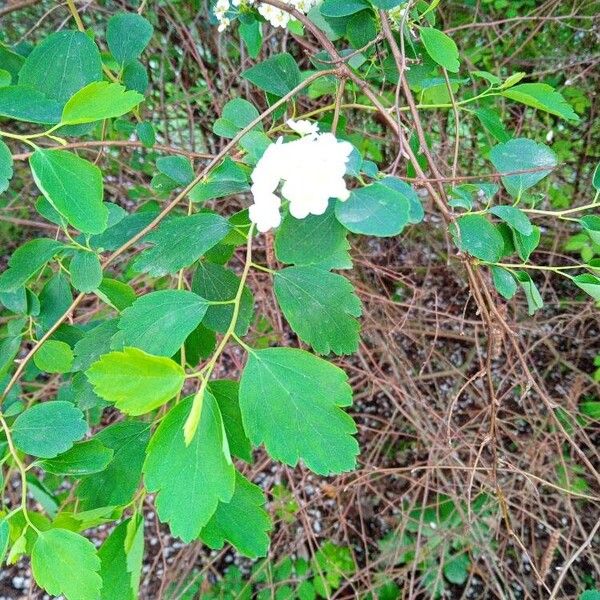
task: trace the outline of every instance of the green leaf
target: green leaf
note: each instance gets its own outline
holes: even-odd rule
[[[409,197],[382,183],[379,182],[353,190],[348,200],[344,202],[338,201],[335,207],[335,213],[338,220],[349,230],[354,233],[384,237],[394,236],[400,234],[410,219],[411,205]]]
[[[270,541],[268,533],[272,527],[268,513],[263,508],[266,501],[261,489],[236,472],[234,494],[228,503],[219,503],[215,513],[199,535],[202,541],[213,549],[221,549],[227,541],[231,543],[242,555],[252,558],[266,556]]]
[[[103,582],[100,600],[134,600],[138,599],[139,575],[142,563],[131,565],[132,558],[136,557],[143,552],[143,536],[136,536],[133,540],[135,546],[131,548],[126,548],[129,527],[136,522],[135,518],[125,520],[119,524],[104,541],[98,552],[101,563],[100,574]],[[135,565],[135,571],[130,567]]]
[[[55,100],[48,98],[42,93],[30,86],[19,85],[19,86],[0,87],[0,116],[26,122],[42,124],[54,124],[60,121],[61,108],[59,103]]]
[[[156,132],[151,122],[145,121],[139,123],[136,127],[136,132],[139,139],[146,148],[151,148],[156,142]]]
[[[223,197],[243,192],[249,189],[248,178],[246,172],[232,160],[227,157],[223,161],[218,167],[211,171],[211,173],[199,183],[193,187],[189,194],[190,199],[194,202],[200,202]]]
[[[580,595],[578,600],[600,600],[600,591],[596,590],[590,590],[592,589],[584,591],[581,595]]]
[[[0,520],[0,566],[2,566],[7,552],[10,541],[10,532],[9,523],[7,519],[4,518]]]
[[[530,235],[526,236],[522,234],[517,230],[513,230],[513,240],[516,250],[523,261],[527,261],[532,253],[537,247],[539,243],[541,231],[538,226],[534,226]]]
[[[161,175],[165,176],[172,181],[173,189],[178,186],[184,186],[190,183],[194,177],[194,171],[191,162],[186,157],[180,156],[167,156],[156,159],[156,165]]]
[[[144,237],[143,241],[154,245],[143,251],[133,263],[133,268],[138,271],[148,273],[155,277],[177,272],[181,269],[189,266],[217,244],[229,233],[231,227],[226,219],[214,213],[200,213],[189,216],[177,216],[163,221],[157,229]]]
[[[430,27],[419,28],[421,40],[429,56],[437,63],[449,71],[454,72],[458,72],[460,67],[458,48],[453,40],[443,32],[437,29]]]
[[[59,150],[45,150],[37,149],[32,155],[29,160],[34,180],[37,186],[53,207],[74,227],[85,233],[96,234],[100,233],[106,229],[108,220],[108,209],[103,203],[103,186],[102,173],[98,167],[70,152]]]
[[[490,160],[500,174],[522,171],[535,170],[529,173],[523,173],[503,176],[502,181],[508,193],[514,197],[519,197],[522,193],[536,184],[548,175],[557,164],[557,158],[553,151],[546,145],[524,138],[517,138],[493,147],[490,152]]]
[[[81,509],[86,510],[108,506],[120,506],[129,502],[139,485],[146,447],[150,436],[150,425],[141,421],[122,421],[109,426],[99,432],[94,438],[107,448],[113,451],[113,457],[106,468],[102,471],[82,478],[81,482],[77,489],[76,494],[79,499]]]
[[[240,22],[238,30],[241,38],[245,44],[250,58],[255,59],[258,57],[262,44],[263,39],[261,22],[254,18],[251,22]]]
[[[598,163],[598,164],[594,170],[594,172],[592,178],[592,184],[594,188],[596,191],[600,191],[600,163]]]
[[[84,436],[88,429],[83,413],[70,402],[62,401],[49,401],[32,406],[19,415],[12,426],[13,441],[18,448],[28,454],[43,458],[52,458],[72,447],[75,441],[79,440]]]
[[[135,301],[136,297],[135,291],[127,284],[123,282],[109,278],[104,278],[96,292],[99,298],[119,311],[123,310],[129,306]]]
[[[8,269],[0,275],[0,292],[9,292],[14,291],[23,285],[47,263],[57,252],[63,248],[62,244],[52,239],[42,238],[27,242],[15,250],[8,262]]]
[[[125,346],[135,346],[150,354],[169,357],[174,355],[181,347],[189,335],[199,324],[207,311],[208,305],[206,301],[195,293],[184,290],[160,290],[145,295],[139,298],[128,308],[123,311],[118,326],[122,333],[122,341]]]
[[[277,257],[281,262],[299,265],[311,265],[326,269],[347,269],[352,267],[352,262],[348,252],[350,245],[347,240],[347,229],[336,219],[334,206],[330,206],[324,215],[310,215],[303,219],[296,219],[288,213],[284,218],[282,223],[276,232],[275,241],[275,252]]]
[[[160,424],[151,439],[143,469],[146,487],[149,492],[156,492],[155,506],[161,521],[169,523],[172,534],[187,542],[195,540],[214,514],[219,502],[229,502],[233,496],[235,483],[235,470],[231,461],[221,415],[216,401],[209,391],[205,391],[199,425],[189,445],[184,442],[183,428],[190,412],[193,397],[188,397],[172,408]]]
[[[471,561],[466,553],[462,553],[446,559],[443,566],[444,575],[447,580],[456,585],[461,585],[465,583],[468,578],[471,565]]]
[[[126,65],[123,71],[123,82],[126,88],[137,92],[141,94],[145,94],[147,90],[149,82],[148,74],[146,68],[140,61],[134,60]]]
[[[99,396],[112,403],[124,413],[135,416],[147,413],[164,404],[176,395],[183,386],[185,374],[181,366],[168,358],[150,355],[136,348],[126,348],[122,350],[105,354],[86,371],[86,376]]]
[[[594,215],[586,215],[580,219],[580,223],[589,236],[592,241],[596,244],[600,244],[600,216]]]
[[[536,285],[526,271],[516,271],[515,275],[525,294],[528,304],[528,311],[529,315],[533,315],[538,310],[543,307],[543,300]]]
[[[473,112],[485,129],[499,142],[505,142],[511,139],[511,135],[507,131],[498,114],[494,110],[487,108],[481,108],[473,111]]]
[[[600,279],[596,276],[591,274],[585,273],[573,277],[572,280],[577,286],[588,294],[592,297],[597,301],[600,301]]]
[[[359,317],[362,313],[362,304],[355,294],[352,284],[344,277],[318,268],[306,266],[288,267],[274,275],[274,290],[280,306],[291,327],[301,340],[311,345],[318,354],[350,354],[358,350],[360,324],[354,317]]]
[[[369,3],[364,0],[325,0],[319,7],[321,14],[326,17],[334,17],[332,18],[348,16],[370,8]]]
[[[10,180],[13,175],[13,161],[11,153],[9,149],[4,142],[0,139],[0,194],[8,189]]]
[[[495,266],[491,267],[492,278],[494,285],[498,291],[505,299],[510,300],[515,294],[517,290],[517,284],[512,274],[507,270],[501,267]]]
[[[31,86],[41,92],[48,98],[56,100],[61,106],[77,91],[93,81],[98,81],[102,79],[102,63],[98,47],[88,35],[82,32],[70,30],[63,30],[49,35],[41,43],[37,45],[27,57],[19,73],[19,84]]]
[[[145,99],[136,91],[126,91],[122,85],[105,81],[97,81],[89,84],[77,92],[68,100],[63,109],[61,122],[65,124],[77,124],[88,123],[105,119],[122,116],[130,111]]]
[[[88,293],[97,289],[102,282],[103,275],[101,263],[97,255],[92,252],[80,251],[76,251],[69,266],[71,278],[71,282],[74,288],[82,292]]]
[[[220,265],[207,262],[201,262],[196,270],[192,283],[192,291],[211,302],[225,302],[234,300],[240,284],[239,277],[230,270]],[[208,329],[222,333],[228,330],[233,314],[233,303],[229,304],[217,304],[209,306],[202,324]],[[245,285],[241,298],[235,331],[237,335],[246,335],[254,313],[254,302],[251,292]]]
[[[234,98],[226,103],[223,109],[222,116],[213,124],[213,132],[217,135],[224,137],[231,138],[235,137],[240,131],[248,126],[253,121],[258,118],[259,112],[253,104],[242,98]],[[262,124],[258,123],[254,128],[262,132]]]
[[[505,222],[514,229],[525,236],[531,235],[533,231],[533,227],[527,215],[520,209],[514,206],[503,205],[501,206],[496,206],[489,209],[489,212],[493,214]]]
[[[345,373],[337,367],[302,350],[287,348],[270,348],[262,350],[251,350],[241,378],[240,389],[240,406],[245,430],[254,445],[264,444],[270,456],[294,467],[301,458],[308,468],[321,475],[344,472],[354,468],[359,447],[353,435],[357,430],[351,417],[339,408],[350,406],[352,402],[352,392]]]
[[[579,121],[580,119],[571,106],[560,93],[555,90],[552,86],[544,83],[523,83],[525,84],[516,85],[502,92],[503,96],[521,103],[571,121]]]
[[[80,442],[75,444],[68,450],[53,458],[40,461],[39,466],[47,472],[55,474],[75,477],[79,477],[99,472],[105,469],[112,459],[114,454],[112,449],[105,447],[98,439],[89,439],[91,440]]]
[[[68,309],[73,301],[72,294],[67,278],[60,272],[52,276],[45,284],[39,296],[40,307],[38,320],[44,332],[54,325],[57,321]]]
[[[243,77],[258,87],[266,92],[280,97],[285,95],[298,86],[301,80],[301,75],[299,67],[292,56],[289,53],[285,52],[273,56],[262,62],[246,70],[242,74]]]
[[[127,13],[123,12],[114,15],[109,19],[106,34],[106,38],[109,49],[111,53],[119,65],[122,66],[140,57],[140,56],[148,44],[153,34],[153,27],[149,21],[142,16],[136,13]]]
[[[209,388],[216,400],[223,418],[226,436],[228,441],[231,452],[233,455],[249,463],[252,463],[252,449],[251,444],[244,430],[239,405],[239,387],[238,382],[227,380],[210,381]]]
[[[504,243],[503,237],[496,227],[483,215],[473,214],[468,214],[457,218],[456,223],[459,229],[453,228],[452,232],[455,242],[460,250],[484,261],[493,263],[499,261],[503,255]]]
[[[73,352],[69,345],[62,341],[49,339],[45,342],[34,355],[33,358],[36,367],[42,371],[49,373],[66,373],[71,370],[74,358]]]
[[[54,596],[64,595],[67,600],[98,600],[102,581],[98,573],[100,566],[100,562],[93,544],[82,536],[69,530],[56,528],[38,532],[38,536],[32,550],[31,563],[33,575],[37,584],[48,593]]]

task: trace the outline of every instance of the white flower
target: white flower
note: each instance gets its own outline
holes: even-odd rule
[[[329,199],[333,197],[343,201],[347,199],[350,193],[346,186],[344,178],[347,163],[353,148],[349,142],[338,141],[332,133],[319,133],[316,125],[306,121],[288,121],[288,125],[304,137],[284,144],[282,137],[269,146],[257,164],[251,176],[253,184],[251,189],[255,203],[250,207],[250,220],[256,224],[259,231],[263,232],[279,225],[281,219],[279,211],[281,200],[275,192],[282,181],[281,196],[289,201],[289,213],[296,218],[304,218],[310,214],[321,215],[326,211]]]
[[[223,17],[220,19],[220,23],[218,27],[218,31],[221,32],[225,30],[229,25],[230,21],[227,17]]]
[[[547,133],[546,137],[546,141],[547,143],[551,143],[554,137],[554,132],[551,128]]]

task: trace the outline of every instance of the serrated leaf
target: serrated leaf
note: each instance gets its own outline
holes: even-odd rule
[[[74,288],[82,292],[88,293],[97,289],[102,282],[103,274],[99,258],[94,252],[76,251],[69,266],[71,278],[71,283]]]
[[[36,367],[42,371],[49,373],[66,373],[70,371],[72,367],[74,359],[73,351],[68,344],[62,341],[50,339],[44,342],[34,355],[33,358]]]
[[[111,53],[120,66],[122,66],[138,58],[142,53],[148,44],[153,34],[153,26],[147,19],[136,13],[129,13],[123,12],[114,15],[109,19],[106,34],[106,39]]]
[[[106,468],[100,472],[82,478],[81,482],[76,491],[82,509],[87,510],[109,506],[120,506],[128,503],[138,487],[147,444],[150,436],[150,425],[141,421],[125,421],[113,424],[100,431],[95,437],[102,445],[113,451],[113,457]]]
[[[517,138],[504,143],[498,144],[490,150],[490,160],[500,174],[531,170],[533,172],[508,175],[503,175],[502,181],[508,193],[514,197],[519,197],[522,193],[536,184],[548,175],[557,164],[557,158],[553,151],[546,145],[524,138]]]
[[[354,317],[359,317],[362,313],[362,304],[355,294],[352,284],[344,277],[318,268],[300,266],[287,268],[276,273],[274,277],[274,290],[280,306],[291,327],[301,340],[311,345],[318,354],[351,354],[358,349],[360,325]]]
[[[39,465],[46,472],[55,474],[75,477],[79,477],[99,472],[106,468],[112,459],[114,454],[112,449],[106,447],[97,439],[90,440],[76,443],[68,450],[52,458],[40,461]]]
[[[61,107],[74,93],[92,81],[99,81],[102,77],[102,64],[99,50],[93,40],[85,33],[72,30],[63,30],[49,35],[31,51],[19,72],[19,84],[32,86],[49,98],[57,101]]]
[[[89,84],[77,92],[68,100],[63,109],[61,120],[62,124],[82,124],[121,116],[129,112],[145,99],[142,95],[135,91],[126,91],[125,87],[117,83],[102,81],[97,81]]]
[[[501,206],[496,206],[489,209],[488,211],[498,217],[524,236],[529,236],[533,231],[533,227],[527,215],[520,209],[514,206],[503,205]]]
[[[285,52],[273,56],[262,62],[246,70],[242,73],[242,77],[246,79],[264,91],[277,96],[284,96],[300,84],[301,78],[300,70],[295,60],[289,53]]]
[[[0,275],[0,291],[5,292],[11,292],[23,285],[57,253],[63,248],[62,244],[52,239],[42,238],[27,242],[18,248],[11,256],[8,262],[8,269]]]
[[[430,27],[419,28],[421,40],[429,56],[437,63],[451,72],[459,72],[460,64],[458,49],[454,41],[445,33],[437,29]]]
[[[468,214],[457,218],[456,223],[459,229],[453,228],[452,233],[456,244],[462,251],[487,262],[497,262],[502,258],[504,247],[504,241],[502,235],[498,230],[484,215]]]
[[[503,96],[521,103],[571,121],[579,121],[580,119],[566,99],[550,85],[543,83],[523,83],[525,84],[516,85],[502,92]]]
[[[262,491],[259,487],[251,483],[237,471],[235,477],[235,489],[233,495],[228,503],[219,503],[216,511],[201,532],[199,538],[212,549],[221,549],[226,541],[230,543],[242,554],[250,558],[256,558],[267,554],[270,540],[267,532],[271,530],[272,526],[268,513],[263,508],[266,500]]]
[[[244,430],[239,405],[239,386],[238,382],[229,380],[210,381],[209,388],[216,400],[222,415],[226,434],[231,453],[235,456],[249,463],[252,463],[252,449],[251,444]]]
[[[13,175],[13,161],[11,152],[4,142],[0,139],[0,194],[8,189],[10,180]]]
[[[38,537],[33,547],[31,560],[33,576],[37,584],[47,592],[54,596],[64,595],[67,600],[98,600],[102,581],[98,573],[100,566],[100,562],[93,544],[81,535],[68,530],[58,528],[38,532]]]
[[[177,216],[162,222],[158,229],[144,237],[143,241],[154,245],[143,251],[133,264],[135,270],[148,273],[156,277],[171,273],[175,273],[181,269],[189,266],[217,244],[227,235],[231,228],[227,220],[219,215],[211,213],[200,213],[190,216]]]
[[[15,445],[25,453],[42,458],[52,458],[72,447],[75,441],[79,440],[84,436],[88,429],[83,413],[70,402],[62,401],[51,401],[34,405],[19,415],[12,426],[12,434]]]
[[[201,262],[196,270],[192,283],[192,291],[211,302],[225,302],[234,300],[240,284],[239,277],[232,271],[220,265],[207,262]],[[203,320],[203,325],[208,329],[222,333],[228,330],[233,314],[233,303],[210,305]],[[248,287],[244,286],[240,302],[235,331],[236,335],[246,335],[254,314],[254,300]]]
[[[491,268],[492,278],[494,285],[498,291],[505,299],[510,300],[515,294],[517,290],[517,284],[514,278],[510,272],[502,267],[492,266]]]
[[[197,538],[216,510],[219,502],[229,502],[234,494],[235,472],[231,459],[220,412],[216,401],[210,392],[205,391],[199,425],[189,445],[185,445],[183,429],[192,405],[193,397],[188,397],[172,408],[162,421],[151,439],[143,469],[145,483],[148,491],[157,493],[155,504],[160,520],[169,523],[172,534],[188,542]]]
[[[284,263],[315,266],[325,269],[347,269],[352,267],[352,262],[348,251],[350,246],[347,240],[347,229],[336,219],[334,207],[330,206],[324,215],[310,215],[303,219],[296,219],[288,213],[284,218],[282,223],[276,231],[275,244],[275,252],[278,259]]]
[[[168,358],[150,355],[136,348],[126,348],[122,350],[105,354],[86,371],[86,375],[98,395],[109,402],[114,403],[119,410],[130,415],[140,415],[151,411],[172,399],[182,388],[186,376],[181,366]]]
[[[181,348],[189,334],[200,324],[209,306],[206,301],[195,293],[184,290],[161,290],[144,295],[139,298],[128,308],[124,310],[118,324],[119,329],[122,333],[121,340],[125,346],[134,346],[141,349],[150,354],[171,357]]]
[[[287,348],[270,348],[262,350],[251,350],[240,381],[240,407],[245,430],[254,445],[264,444],[270,456],[294,467],[301,458],[308,468],[321,475],[343,472],[354,468],[359,449],[353,434],[357,431],[354,422],[341,408],[352,404],[352,392],[345,373],[337,367],[302,350]]]
[[[243,192],[249,189],[248,178],[246,172],[232,160],[226,157],[221,164],[211,171],[207,177],[191,189],[189,196],[193,202],[202,202],[211,199],[219,198]]]
[[[106,229],[108,220],[108,209],[103,203],[103,186],[102,173],[98,167],[70,152],[59,150],[46,150],[36,149],[29,160],[34,180],[39,189],[50,203],[71,225],[84,233],[95,234],[100,233]]]

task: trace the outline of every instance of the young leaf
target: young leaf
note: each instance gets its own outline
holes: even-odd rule
[[[503,205],[490,208],[489,212],[498,217],[524,236],[529,236],[533,231],[533,227],[527,215],[520,209],[514,206]]]
[[[26,410],[17,417],[12,428],[13,439],[16,446],[25,453],[42,458],[52,458],[72,447],[75,441],[79,440],[84,436],[88,429],[83,413],[69,402],[56,400],[34,405]]]
[[[148,44],[153,34],[153,27],[147,19],[136,13],[127,13],[123,12],[114,15],[109,19],[106,34],[106,38],[109,49],[116,61],[122,66],[140,57],[140,56]]]
[[[77,92],[68,100],[63,109],[61,120],[62,124],[76,124],[87,123],[120,116],[129,112],[145,99],[137,91],[126,91],[122,85],[105,81],[97,81],[89,84]]]
[[[600,280],[597,276],[587,273],[573,276],[572,280],[577,286],[588,294],[592,297],[597,301],[600,301]]]
[[[105,447],[113,451],[113,457],[106,468],[99,472],[82,478],[76,494],[79,499],[81,508],[87,510],[109,506],[120,506],[128,503],[138,487],[141,476],[141,471],[151,430],[150,425],[141,421],[122,421],[109,426],[99,432],[94,438]]]
[[[473,214],[467,214],[457,219],[458,231],[454,227],[452,232],[456,245],[463,251],[481,260],[494,263],[499,261],[503,255],[504,243],[503,237],[496,227],[483,215]]]
[[[105,469],[112,459],[114,454],[112,449],[105,447],[98,439],[89,439],[91,440],[80,442],[75,444],[68,450],[53,458],[40,461],[39,465],[46,472],[55,474],[75,477],[79,477],[99,472]]]
[[[274,279],[274,290],[280,306],[288,322],[301,340],[311,345],[318,354],[349,354],[355,352],[358,348],[360,325],[354,317],[359,317],[362,313],[362,304],[355,294],[352,284],[342,276],[315,267],[288,267],[276,273]]]
[[[429,56],[437,63],[449,71],[454,72],[459,72],[460,65],[458,49],[454,41],[445,33],[437,29],[430,27],[424,27],[419,29],[421,40]]]
[[[181,216],[173,217],[162,222],[156,230],[144,237],[143,241],[154,245],[146,250],[133,262],[133,268],[138,271],[148,273],[156,277],[175,272],[192,264],[224,238],[231,228],[227,220],[217,214],[209,213],[199,213],[189,216]]]
[[[272,527],[268,513],[264,510],[265,498],[261,489],[236,472],[234,494],[228,503],[219,503],[215,513],[199,535],[202,541],[213,549],[221,549],[226,541],[230,543],[242,554],[250,558],[266,556],[270,541],[268,533]]]
[[[4,142],[0,139],[0,194],[8,189],[10,180],[13,175],[13,161],[11,153],[9,149]]]
[[[34,180],[37,186],[54,208],[74,227],[85,233],[95,234],[100,233],[106,229],[108,220],[108,210],[103,203],[103,188],[102,173],[98,167],[70,152],[59,150],[45,150],[37,149],[32,155],[29,160]]]
[[[336,203],[335,212],[337,219],[349,230],[354,233],[384,237],[394,236],[400,234],[410,219],[411,207],[410,199],[405,195],[381,183],[377,182],[364,187],[353,190],[348,200]]]
[[[223,419],[226,435],[231,452],[235,456],[249,463],[252,463],[252,449],[251,444],[244,430],[242,420],[239,404],[239,386],[238,382],[229,380],[210,381],[209,388],[218,404]]]
[[[91,38],[85,33],[72,30],[63,30],[49,35],[41,43],[37,45],[27,57],[19,73],[19,84],[31,86],[49,98],[57,101],[61,107],[77,91],[93,81],[98,81],[102,79],[102,64],[99,50]]]
[[[302,350],[287,348],[270,348],[262,350],[251,350],[240,381],[240,406],[245,430],[254,445],[264,444],[271,457],[294,467],[301,458],[308,468],[321,475],[344,472],[354,468],[359,447],[353,436],[357,429],[353,421],[340,407],[350,406],[352,402],[352,392],[345,373],[337,367]]]
[[[189,198],[194,202],[202,202],[207,200],[219,198],[239,193],[249,189],[248,178],[246,172],[232,160],[227,156],[219,166],[212,170],[208,176],[190,190]]]
[[[168,358],[150,355],[136,348],[126,348],[122,350],[105,354],[86,371],[86,376],[99,396],[112,403],[121,411],[130,415],[140,415],[151,411],[167,402],[181,390],[186,376],[181,366]]]
[[[512,274],[507,270],[501,267],[495,266],[491,267],[492,278],[494,285],[498,291],[505,299],[510,300],[515,294],[517,290],[517,284]]]
[[[502,92],[502,95],[513,100],[571,121],[579,121],[580,119],[571,106],[564,97],[551,86],[544,83],[523,83],[525,84],[516,85]]]
[[[284,218],[282,223],[276,232],[275,243],[275,252],[277,257],[281,262],[299,265],[308,265],[326,269],[347,269],[352,267],[352,262],[348,251],[350,246],[347,240],[347,229],[336,219],[334,207],[330,207],[323,215],[310,215],[303,219],[296,219],[288,213]]]
[[[205,391],[199,425],[189,445],[184,442],[183,428],[191,409],[193,397],[188,397],[172,408],[162,421],[151,439],[143,469],[147,491],[157,493],[155,503],[160,520],[169,523],[172,534],[187,542],[197,538],[216,510],[219,502],[229,502],[233,496],[235,481],[235,470],[232,464],[221,415],[216,401],[209,391]]]
[[[262,62],[246,70],[242,74],[243,77],[261,89],[268,93],[278,96],[283,96],[299,85],[301,78],[300,69],[292,56],[288,53],[284,52],[273,56]]]
[[[240,284],[239,277],[232,271],[220,265],[207,262],[201,262],[197,269],[192,282],[192,290],[207,300],[214,302],[223,302],[232,301],[235,297]],[[223,333],[228,329],[233,315],[233,303],[210,305],[203,320],[203,325],[208,329]],[[235,331],[237,335],[246,335],[254,314],[254,301],[251,293],[247,286],[244,286],[241,298]]]
[[[536,285],[526,271],[516,271],[515,275],[525,294],[528,305],[528,311],[529,315],[533,315],[538,310],[543,307],[543,300]]]
[[[522,193],[536,184],[548,175],[557,164],[557,158],[553,151],[546,145],[524,138],[518,138],[494,146],[490,152],[490,160],[500,174],[531,170],[531,172],[503,176],[502,181],[508,193],[514,197],[519,197]]]
[[[128,308],[123,311],[118,326],[122,333],[122,341],[125,346],[135,346],[150,354],[171,357],[181,348],[189,334],[198,326],[207,311],[208,305],[204,299],[192,292],[184,290],[161,290],[144,295],[139,298]]]
[[[95,253],[77,250],[75,253],[69,267],[71,278],[71,282],[74,288],[82,292],[88,293],[97,289],[102,282],[102,268],[99,258]]]
[[[59,251],[63,248],[62,244],[52,239],[40,238],[41,239],[30,240],[15,250],[8,262],[8,269],[0,275],[0,292],[13,292],[23,285]]]
[[[74,359],[73,351],[68,344],[62,341],[49,339],[43,344],[34,355],[33,358],[36,367],[42,371],[49,373],[66,373],[71,371]]]
[[[32,571],[36,583],[48,593],[54,596],[64,595],[67,600],[98,600],[102,581],[98,573],[100,566],[100,562],[93,544],[81,535],[68,530],[55,528],[47,531],[39,531],[37,539],[33,547],[31,559]]]

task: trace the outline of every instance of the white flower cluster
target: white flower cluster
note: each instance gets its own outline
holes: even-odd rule
[[[348,199],[350,193],[344,180],[346,166],[353,148],[351,144],[345,141],[340,141],[331,133],[319,133],[317,125],[307,121],[298,121],[288,120],[287,125],[303,137],[296,140],[284,143],[282,137],[269,146],[257,164],[252,174],[252,191],[254,204],[250,206],[249,217],[261,233],[279,225],[281,221],[280,208],[282,199],[275,193],[282,180],[281,196],[289,201],[289,210],[291,215],[299,219],[304,218],[310,214],[322,215],[327,209],[329,198],[336,198],[343,201]]]
[[[253,6],[257,3],[257,11],[270,23],[275,27],[285,28],[292,17],[286,12],[276,7],[254,0],[217,0],[214,11],[215,16],[219,22],[218,30],[223,31],[229,26],[230,20],[227,16],[228,11],[232,8],[236,8],[243,4],[249,6]],[[305,14],[316,4],[318,0],[282,0],[282,1],[301,12]]]

